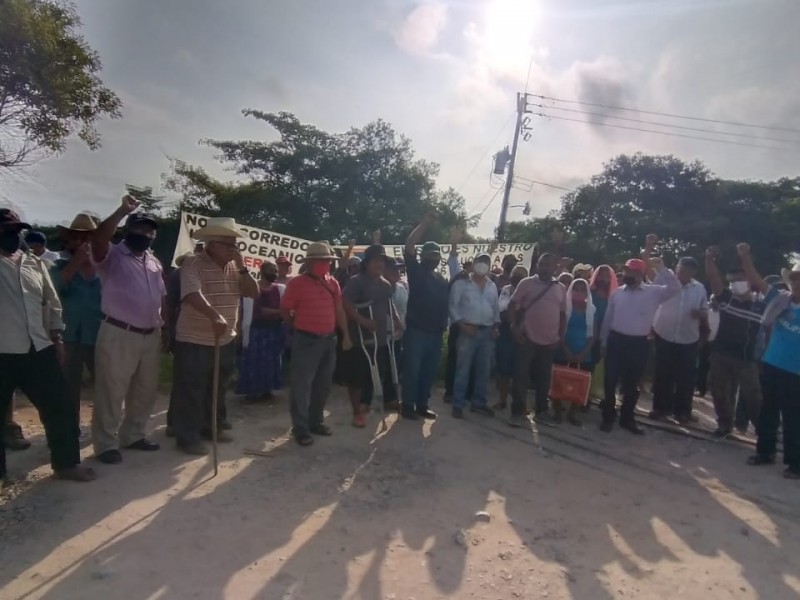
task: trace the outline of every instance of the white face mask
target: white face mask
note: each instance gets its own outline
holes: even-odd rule
[[[745,281],[735,281],[730,284],[731,293],[738,296],[747,294],[750,290],[749,283]]]
[[[479,276],[486,276],[489,272],[490,268],[488,264],[482,263],[475,263],[473,267],[474,273]]]

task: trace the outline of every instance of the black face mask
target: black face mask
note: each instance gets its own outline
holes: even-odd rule
[[[273,283],[277,280],[277,276],[278,277],[276,273],[266,273],[263,275],[263,279],[267,281],[268,282]]]
[[[149,237],[143,234],[135,233],[130,232],[126,234],[125,241],[129,248],[135,253],[140,253],[144,252],[150,248],[153,240]]]
[[[628,286],[632,286],[636,285],[637,281],[635,277],[636,276],[624,276],[622,280],[624,284]]]
[[[15,231],[7,231],[0,234],[0,250],[9,254],[12,254],[20,249],[21,243],[19,232]]]

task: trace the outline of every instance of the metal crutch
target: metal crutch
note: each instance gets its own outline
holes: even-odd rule
[[[392,382],[397,390],[399,384],[399,378],[395,352],[396,334],[394,316],[396,313],[396,309],[393,301],[390,298],[389,303],[388,328],[389,327],[389,340],[388,348],[390,363]]]
[[[357,324],[361,346],[370,366],[370,371],[373,390],[373,402],[379,403],[382,422],[385,421],[385,414],[383,404],[383,392],[378,363],[378,343],[376,331],[371,332],[372,352],[367,348],[367,342],[370,342],[369,338],[365,339],[363,328]],[[372,302],[368,302],[354,306],[359,311],[364,309],[368,310],[369,319],[374,321],[373,316]]]

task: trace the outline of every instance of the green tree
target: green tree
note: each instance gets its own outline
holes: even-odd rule
[[[279,139],[271,142],[205,140],[207,144],[219,151],[219,160],[247,181],[243,183],[219,182],[202,169],[175,160],[166,181],[167,188],[180,193],[184,210],[231,216],[245,223],[301,237],[324,239],[343,244],[349,239],[367,240],[372,229],[381,228],[384,243],[402,243],[410,230],[429,210],[437,213],[437,229],[430,234],[443,238],[451,227],[468,225],[463,198],[453,190],[439,191],[434,187],[439,165],[415,157],[410,141],[381,120],[338,134],[329,133],[301,122],[291,113],[267,113],[247,109],[244,114],[267,124],[277,131]]]
[[[141,210],[151,214],[158,215],[162,213],[163,203],[166,197],[158,195],[154,195],[154,191],[152,187],[148,186],[141,187],[130,184],[125,184],[125,188],[128,194],[134,197],[141,202]]]
[[[0,167],[8,168],[30,163],[35,156],[63,151],[68,137],[74,133],[93,150],[101,145],[96,123],[103,116],[120,117],[120,99],[99,79],[101,64],[98,56],[78,32],[80,21],[73,5],[55,0],[5,0],[0,3]]]
[[[701,162],[686,163],[672,156],[651,156],[636,154],[632,156],[621,155],[606,163],[602,173],[592,178],[591,182],[563,196],[561,210],[544,220],[534,220],[528,227],[543,229],[559,226],[564,233],[566,251],[575,258],[600,262],[620,263],[627,257],[639,254],[646,233],[657,232],[662,240],[657,250],[673,260],[687,254],[700,258],[708,245],[720,245],[730,263],[735,262],[734,246],[739,241],[749,241],[763,268],[772,271],[785,264],[789,255],[800,248],[797,233],[800,228],[800,178],[768,182],[727,181],[715,178]]]

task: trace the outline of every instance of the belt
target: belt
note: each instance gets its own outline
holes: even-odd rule
[[[296,329],[294,332],[296,334],[300,334],[311,337],[321,339],[328,339],[336,337],[336,332],[331,333],[327,334],[322,334],[314,333]]]
[[[143,335],[147,335],[151,334],[156,331],[156,328],[139,328],[119,320],[113,318],[108,316],[104,316],[103,320],[113,326],[120,328],[124,330]]]

